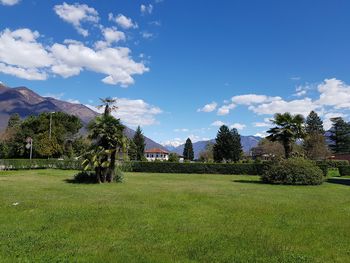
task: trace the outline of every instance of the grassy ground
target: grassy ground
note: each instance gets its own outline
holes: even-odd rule
[[[332,183],[326,183],[321,186],[277,186],[260,184],[258,177],[244,176],[152,174],[127,174],[123,184],[90,185],[74,184],[65,181],[73,176],[73,171],[42,170],[34,171],[0,172],[0,262],[261,262],[350,262],[350,179],[334,179]]]

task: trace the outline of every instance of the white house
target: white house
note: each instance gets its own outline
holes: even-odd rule
[[[144,154],[145,158],[149,161],[153,161],[157,160],[166,161],[169,159],[169,152],[166,151],[159,148],[151,148],[153,149],[145,150]]]

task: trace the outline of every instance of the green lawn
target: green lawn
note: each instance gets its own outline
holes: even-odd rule
[[[74,171],[39,170],[34,171],[0,172],[0,262],[182,262],[350,262],[350,179],[333,179],[332,183],[326,183],[321,186],[280,186],[259,184],[259,177],[245,176],[152,174],[126,174],[124,184],[93,185],[89,184],[73,184],[66,181],[73,177]]]

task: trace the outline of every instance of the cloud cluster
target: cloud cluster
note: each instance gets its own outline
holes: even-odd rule
[[[82,27],[82,23],[86,23],[87,22],[96,24],[99,20],[99,16],[97,11],[93,8],[90,7],[85,4],[78,4],[76,3],[71,5],[64,2],[63,4],[54,6],[54,10],[58,16],[66,22],[72,24],[79,34],[84,35],[82,36],[87,37],[89,34],[88,30]]]
[[[153,5],[151,4],[147,5],[143,4],[141,4],[140,8],[141,14],[151,14],[153,11]]]
[[[0,0],[0,4],[4,5],[11,6],[18,4],[20,1],[21,0]]]
[[[116,16],[111,13],[109,13],[109,20],[114,22],[118,25],[124,29],[129,29],[133,28],[134,29],[138,28],[138,27],[137,23],[132,20],[132,19],[125,16],[126,15],[120,14],[116,15]]]
[[[45,46],[38,41],[40,34],[36,31],[25,28],[13,31],[6,29],[0,33],[0,72],[11,75],[30,80],[46,80],[51,73],[66,78],[77,75],[86,70],[103,74],[105,76],[102,80],[105,84],[118,85],[125,87],[134,83],[133,75],[138,74],[143,74],[149,70],[143,63],[134,61],[131,56],[131,49],[124,47],[110,47],[111,43],[123,40],[126,37],[121,33],[113,28],[107,28],[103,29],[106,45],[95,46],[95,48],[89,47],[80,42],[72,40],[66,40],[63,44],[55,43],[50,46]]]
[[[212,103],[207,104],[203,107],[197,110],[197,112],[211,112],[215,110],[217,106],[217,103],[216,102],[212,102]]]
[[[117,102],[116,103],[117,107],[118,107],[117,111],[113,112],[113,114],[116,118],[120,118],[123,123],[128,126],[133,127],[137,127],[138,125],[142,126],[146,126],[158,124],[157,119],[156,121],[156,116],[162,113],[162,111],[159,107],[155,106],[149,104],[143,100],[139,99],[135,100],[124,98],[115,98]],[[94,106],[90,105],[85,105],[93,110],[102,113],[104,110],[98,109]]]
[[[234,123],[230,125],[229,125],[226,123],[222,121],[218,120],[214,121],[211,125],[211,126],[220,127],[223,125],[226,125],[230,127],[231,129],[234,128],[238,130],[242,130],[247,127],[246,126],[245,124],[238,123]]]

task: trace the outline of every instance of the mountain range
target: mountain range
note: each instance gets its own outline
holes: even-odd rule
[[[63,112],[77,116],[83,123],[85,125],[99,114],[86,106],[81,104],[77,104],[64,101],[49,97],[44,97],[25,87],[10,88],[0,83],[0,131],[6,130],[8,120],[11,114],[18,113],[22,119],[30,115],[37,115],[43,112]],[[165,149],[163,146],[145,136],[146,149],[153,148],[158,148]],[[132,138],[136,132],[133,129],[126,127],[124,133],[128,138]]]
[[[56,99],[51,97],[43,97],[26,87],[18,87],[12,88],[0,83],[0,131],[3,131],[7,126],[8,120],[11,114],[18,113],[22,119],[30,115],[37,115],[43,112],[63,112],[74,115],[80,118],[84,125],[85,125],[99,114],[86,106]],[[184,144],[177,147],[173,147],[169,145],[162,145],[145,136],[146,149],[154,148],[158,148],[177,153],[182,155],[183,153]],[[241,136],[241,140],[244,152],[248,152],[251,148],[256,146],[261,138],[254,136]],[[215,140],[211,140],[207,141],[200,141],[193,143],[194,152],[195,158],[198,158],[200,153],[205,149],[206,145],[210,142],[215,142]],[[125,134],[128,138],[132,138],[136,132],[132,129],[127,127],[125,129]]]
[[[262,138],[261,137],[253,136],[245,136],[241,135],[241,142],[243,150],[245,153],[249,153],[250,150],[254,147],[256,147],[259,142]],[[198,159],[201,152],[205,150],[206,146],[210,143],[214,144],[215,143],[215,139],[211,139],[213,140],[200,141],[196,142],[193,143],[194,157],[196,159]],[[170,145],[165,145],[165,146],[169,151],[174,152],[182,156],[184,148],[184,144],[181,145],[176,147],[174,147]]]

